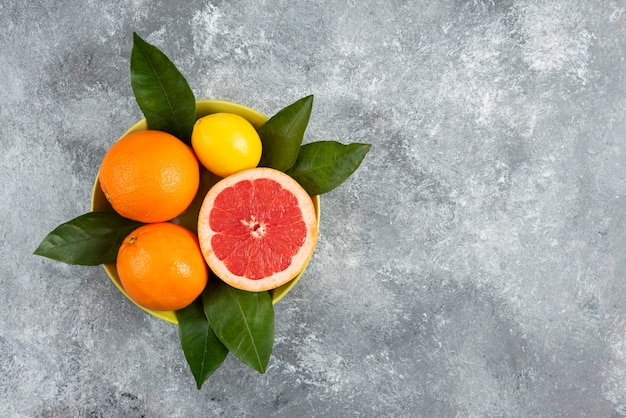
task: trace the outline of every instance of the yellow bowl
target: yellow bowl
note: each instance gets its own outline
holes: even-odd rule
[[[196,105],[196,119],[213,113],[224,112],[237,114],[248,120],[257,130],[267,121],[268,117],[248,107],[235,103],[216,100],[197,100]],[[202,167],[201,172],[201,184],[195,199],[186,211],[172,221],[185,226],[195,232],[197,231],[197,219],[199,210],[207,190],[220,179]],[[135,303],[123,289],[114,262],[103,265],[106,272],[116,286],[129,300],[148,313],[163,320],[176,324],[178,323],[175,311],[158,311],[145,308]],[[95,180],[92,193],[91,211],[103,211],[112,210],[100,187],[98,174]],[[289,292],[303,274],[304,270],[289,282],[277,288],[270,291],[273,303],[277,302]],[[147,129],[147,120],[142,119],[127,130],[122,136]],[[320,201],[319,196],[312,196],[319,227],[320,211]]]

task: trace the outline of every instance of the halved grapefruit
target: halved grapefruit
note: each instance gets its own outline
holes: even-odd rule
[[[236,173],[219,181],[208,192],[201,207],[198,218],[198,235],[202,252],[209,267],[222,280],[235,288],[255,292],[273,289],[291,280],[304,269],[315,249],[318,233],[316,213],[311,197],[294,179],[280,171],[269,168],[253,168]]]

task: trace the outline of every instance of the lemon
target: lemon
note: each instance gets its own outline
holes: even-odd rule
[[[229,113],[215,113],[203,117],[197,120],[193,128],[191,139],[192,147],[198,159],[207,170],[221,177],[226,177],[243,170],[256,167],[260,160],[262,152],[262,146],[260,138],[257,132],[250,122],[238,115]]]

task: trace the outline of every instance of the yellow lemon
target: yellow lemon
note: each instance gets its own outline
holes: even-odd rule
[[[262,152],[262,146],[260,138],[257,132],[250,122],[238,115],[229,113],[215,113],[198,119],[194,126],[191,137],[192,147],[198,159],[207,170],[221,177],[225,177],[243,170],[256,167],[260,160]]]

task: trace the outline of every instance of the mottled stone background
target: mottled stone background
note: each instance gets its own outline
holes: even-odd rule
[[[20,1],[0,0],[0,165],[2,228],[0,307],[0,417],[381,416],[409,417],[618,417],[626,413],[626,0],[310,1],[298,0],[210,1]],[[276,306],[276,341],[268,372],[261,376],[231,357],[198,392],[180,349],[176,327],[146,314],[122,297],[100,267],[69,266],[31,255],[43,237],[56,225],[88,211],[92,183],[104,152],[128,126],[141,117],[128,81],[133,30],[162,49],[184,73],[197,96],[237,101],[270,115],[304,95],[316,95],[306,140],[333,139],[374,144],[359,171],[344,185],[322,197],[321,239],[308,270],[294,290]]]

